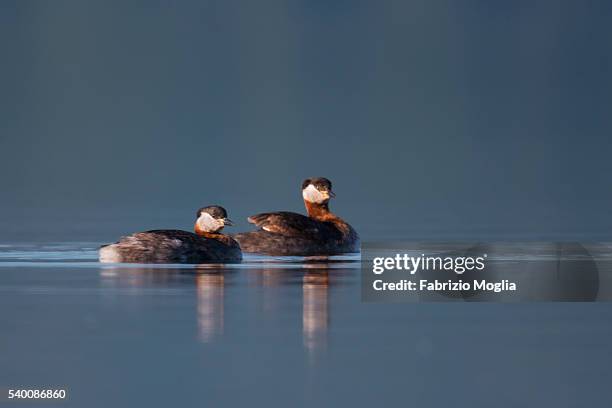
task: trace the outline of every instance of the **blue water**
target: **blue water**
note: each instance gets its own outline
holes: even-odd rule
[[[248,256],[242,264],[228,266],[146,265],[100,265],[96,259],[98,242],[0,245],[0,401],[5,402],[8,388],[65,388],[69,398],[52,406],[97,407],[122,406],[250,406],[283,407],[464,406],[481,407],[552,406],[557,407],[608,406],[611,401],[609,385],[612,380],[612,308],[610,303],[557,303],[501,304],[485,303],[377,304],[361,303],[360,264],[358,255],[319,259]],[[21,400],[14,406],[30,406]]]

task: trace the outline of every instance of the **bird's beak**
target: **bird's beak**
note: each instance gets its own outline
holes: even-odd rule
[[[329,189],[328,194],[331,198],[335,198],[336,196],[334,192],[330,190]]]
[[[229,220],[231,219],[225,218],[223,220],[224,225],[227,226],[231,226],[233,225],[233,221]]]

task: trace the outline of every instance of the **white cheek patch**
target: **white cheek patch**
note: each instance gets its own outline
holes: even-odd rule
[[[218,220],[214,218],[209,214],[203,211],[197,221],[199,227],[203,230],[208,232],[212,232],[217,231],[224,226],[223,220]]]
[[[304,200],[314,203],[320,204],[326,201],[326,197],[319,191],[318,191],[314,185],[310,184],[302,191],[302,193]]]

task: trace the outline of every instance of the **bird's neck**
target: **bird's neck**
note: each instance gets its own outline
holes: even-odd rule
[[[330,212],[329,208],[328,203],[319,204],[310,202],[304,199],[305,206],[309,217],[322,222],[327,222],[331,223],[342,233],[344,237],[350,237],[354,232],[351,226],[342,219],[331,212]]]
[[[337,218],[334,214],[330,212],[328,203],[313,203],[304,199],[304,202],[308,216],[316,220],[321,221],[332,221]]]
[[[235,241],[231,236],[226,235],[219,232],[214,232],[206,231],[200,228],[196,222],[194,228],[195,234],[203,238],[215,240],[220,242],[226,245],[235,247],[239,245]]]
[[[206,238],[215,239],[219,239],[217,238],[221,237],[225,235],[219,233],[207,231],[201,228],[197,222],[196,222],[194,226],[194,231],[196,235]]]

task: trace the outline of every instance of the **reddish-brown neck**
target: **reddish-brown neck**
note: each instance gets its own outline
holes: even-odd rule
[[[194,230],[196,235],[201,236],[207,238],[212,238],[214,239],[220,237],[218,236],[223,236],[222,234],[210,232],[205,230],[201,229],[197,222],[196,222],[194,226]]]
[[[196,222],[194,227],[195,233],[199,236],[204,238],[216,240],[231,246],[235,244],[235,242],[232,237],[223,234],[219,232],[213,232],[205,231],[200,228]]]
[[[322,204],[314,203],[304,200],[305,207],[309,217],[321,221],[330,221],[336,218],[329,210],[328,202]]]
[[[322,222],[329,222],[335,225],[345,236],[350,236],[352,228],[343,220],[339,217],[329,211],[328,203],[320,204],[313,203],[306,200],[304,200],[305,206],[309,217]]]

